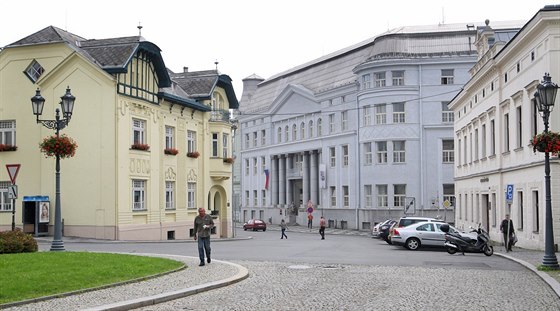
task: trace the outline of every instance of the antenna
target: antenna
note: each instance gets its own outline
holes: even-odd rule
[[[442,25],[445,24],[445,18],[444,7],[442,7]]]
[[[218,71],[218,67],[219,61],[218,63],[217,58],[214,63],[215,65],[216,71]]]
[[[140,21],[137,27],[139,31],[139,36],[141,36],[141,31],[143,27],[143,25],[142,27]]]

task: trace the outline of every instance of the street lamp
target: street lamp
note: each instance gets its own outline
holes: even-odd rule
[[[543,266],[549,267],[555,269],[560,268],[554,250],[554,241],[552,217],[550,171],[549,152],[545,152],[545,190],[546,194],[545,199],[546,203],[545,218],[545,254],[543,260]],[[551,82],[551,78],[548,72],[544,74],[543,81],[537,86],[537,90],[534,95],[536,102],[537,108],[543,119],[544,123],[544,133],[548,133],[549,125],[549,117],[554,107],[556,94],[558,87],[555,83]]]
[[[56,108],[55,120],[43,120],[39,119],[43,110],[45,99],[41,96],[39,88],[36,91],[36,95],[31,98],[33,112],[36,116],[36,122],[50,129],[55,129],[57,139],[59,136],[59,131],[67,126],[70,121],[73,109],[75,98],[71,93],[69,87],[67,87],[65,95],[62,96],[60,104],[64,118],[60,119],[60,109]],[[50,250],[53,251],[64,251],[64,244],[62,240],[62,222],[60,196],[60,155],[56,153],[56,171],[55,175],[56,179],[55,202],[55,213],[54,236]]]

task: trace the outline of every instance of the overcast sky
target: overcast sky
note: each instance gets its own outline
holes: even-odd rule
[[[182,72],[184,65],[191,71],[215,69],[214,61],[218,61],[218,71],[232,77],[237,98],[241,99],[242,80],[253,73],[265,78],[380,34],[391,28],[402,26],[449,24],[458,23],[480,23],[487,19],[494,21],[516,20],[527,21],[541,8],[554,2],[535,0],[528,1],[484,0],[459,1],[427,0],[376,1],[372,0],[283,0],[279,1],[257,0],[162,0],[158,1],[136,0],[96,0],[87,2],[76,0],[18,0],[2,2],[0,12],[0,46],[5,46],[48,26],[55,26],[88,39],[99,39],[138,35],[137,25],[142,25],[142,36],[160,47],[166,66],[174,72]]]

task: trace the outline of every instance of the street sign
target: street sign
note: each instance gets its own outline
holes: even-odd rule
[[[12,186],[8,186],[8,198],[11,199],[17,199],[18,195],[18,192],[17,185],[10,185]]]
[[[451,204],[449,200],[445,200],[443,203],[444,208],[446,208],[446,209],[450,207]]]
[[[509,205],[510,204],[513,202],[513,198],[514,186],[513,184],[508,184],[506,190],[506,201]]]
[[[19,164],[6,164],[6,168],[7,168],[10,179],[12,183],[12,184],[16,184],[16,179],[21,165]]]

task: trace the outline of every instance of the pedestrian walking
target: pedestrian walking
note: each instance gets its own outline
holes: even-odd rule
[[[500,231],[502,232],[504,240],[504,245],[506,249],[506,253],[512,250],[513,242],[513,237],[515,233],[514,229],[513,222],[510,218],[510,214],[506,214],[504,219],[502,221],[500,227]]]
[[[319,232],[321,236],[322,241],[323,240],[325,239],[325,235],[326,221],[323,216],[321,216],[319,224],[320,224],[320,227]]]
[[[205,254],[208,263],[212,262],[211,261],[210,232],[214,226],[213,218],[209,215],[207,215],[204,208],[199,208],[198,211],[199,215],[195,217],[194,222],[194,241],[198,240],[198,249],[200,262],[199,266],[205,266]]]
[[[310,212],[308,215],[308,228],[311,229],[312,229],[312,226],[313,216]]]
[[[281,238],[282,240],[285,236],[286,239],[288,239],[287,234],[286,236],[285,232],[287,228],[287,225],[284,219],[282,219],[280,225],[282,235]]]

